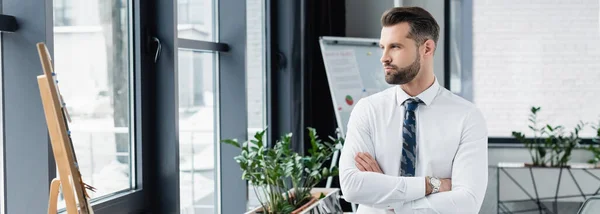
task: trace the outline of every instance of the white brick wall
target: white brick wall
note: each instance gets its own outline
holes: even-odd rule
[[[473,1],[474,6],[473,11],[473,73],[474,101],[483,112],[488,123],[489,135],[496,137],[501,136],[508,137],[513,130],[526,131],[528,123],[527,118],[531,106],[541,106],[540,118],[545,122],[558,125],[564,125],[570,130],[580,120],[597,122],[600,118],[600,43],[599,0],[552,1],[542,0],[498,0],[482,1]],[[592,128],[588,128],[582,134],[583,138],[593,136]]]

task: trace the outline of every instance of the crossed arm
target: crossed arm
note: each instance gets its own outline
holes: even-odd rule
[[[359,152],[355,157],[356,167],[362,172],[373,172],[377,173],[384,174],[376,160],[368,153],[363,152]],[[446,192],[451,190],[451,178],[443,178],[445,179],[440,179],[441,181],[439,192]],[[433,190],[429,183],[429,177],[425,177],[425,196],[430,195]]]
[[[371,125],[367,114],[370,110],[368,104],[359,102],[355,107],[349,121],[345,144],[340,157],[340,182],[342,191],[347,201],[377,208],[400,210],[406,203],[415,202],[440,214],[451,213],[477,213],[481,206],[487,185],[487,133],[483,117],[478,110],[474,110],[465,120],[461,141],[454,159],[451,180],[451,190],[430,195],[426,195],[426,177],[402,177],[383,174],[377,164],[376,168],[372,163],[369,169],[365,167],[361,170],[361,164],[355,160],[369,159],[366,155],[360,153],[374,154],[374,143],[371,139]]]

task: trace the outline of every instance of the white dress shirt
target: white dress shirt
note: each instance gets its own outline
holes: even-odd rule
[[[487,133],[486,123],[480,111],[471,103],[440,86],[436,79],[433,85],[416,97],[425,103],[418,106],[416,112],[417,139],[415,177],[401,177],[400,172],[403,140],[402,135],[405,108],[402,103],[410,97],[398,85],[359,100],[353,110],[348,123],[345,143],[340,156],[340,184],[345,200],[360,205],[356,213],[363,214],[392,213],[426,213],[478,213],[485,195],[488,180]],[[452,191],[432,194],[425,197],[425,176],[452,179]],[[362,172],[356,167],[354,158],[358,152],[368,152],[376,160],[384,174],[369,172]]]

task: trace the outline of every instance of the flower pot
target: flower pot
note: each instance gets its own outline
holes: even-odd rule
[[[342,209],[339,201],[340,195],[340,190],[337,188],[314,188],[310,191],[314,198],[302,206],[293,211],[292,214],[319,214],[338,213],[342,213]],[[257,214],[262,213],[262,207],[258,207],[254,209],[245,213],[246,214]],[[326,196],[319,200],[321,193]]]
[[[532,163],[524,163],[525,168],[526,167],[535,168],[571,168],[571,166],[567,164],[568,165],[558,166],[552,166],[548,164],[546,165],[535,165]]]

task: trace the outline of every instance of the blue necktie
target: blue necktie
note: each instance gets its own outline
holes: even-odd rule
[[[404,103],[405,108],[403,128],[402,132],[403,134],[403,146],[401,162],[401,176],[410,177],[415,176],[416,153],[416,120],[415,111],[420,103],[421,102],[412,98],[408,98]]]

